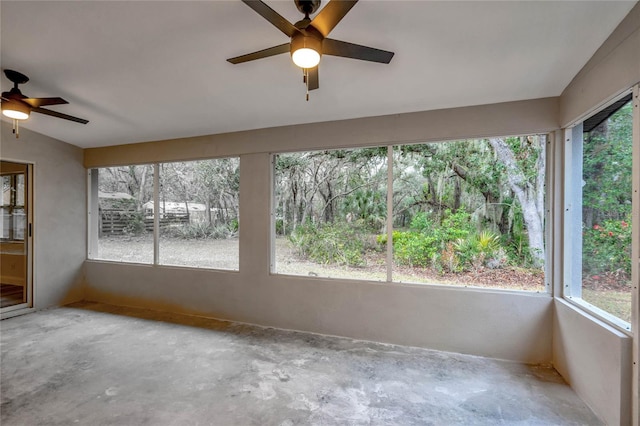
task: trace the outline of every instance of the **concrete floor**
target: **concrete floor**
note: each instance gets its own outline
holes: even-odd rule
[[[589,425],[602,424],[553,369],[448,353],[249,326],[206,319],[87,303],[11,318],[1,322],[1,425],[295,425]]]

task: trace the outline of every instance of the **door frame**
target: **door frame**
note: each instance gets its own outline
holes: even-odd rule
[[[0,308],[0,319],[3,319],[25,314],[35,310],[34,305],[35,288],[34,283],[34,241],[35,229],[34,222],[35,198],[34,193],[35,187],[34,183],[35,169],[35,163],[21,160],[15,160],[7,158],[1,158],[2,161],[24,165],[28,166],[25,177],[25,187],[26,191],[25,202],[27,213],[27,228],[25,237],[26,249],[26,294],[27,292],[26,302],[3,308]]]

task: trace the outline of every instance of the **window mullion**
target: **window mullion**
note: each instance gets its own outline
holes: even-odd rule
[[[154,254],[154,266],[159,264],[159,220],[160,216],[159,183],[160,182],[159,175],[159,169],[160,171],[159,163],[154,163],[154,184],[153,182],[154,189],[153,193],[154,209],[153,242],[154,246],[153,250]]]
[[[392,282],[393,256],[393,146],[387,146],[387,193],[386,208],[387,212],[386,223],[386,231],[387,236],[386,253],[387,282]]]

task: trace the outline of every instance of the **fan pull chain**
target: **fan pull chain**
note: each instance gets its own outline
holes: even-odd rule
[[[13,132],[16,136],[16,139],[19,139],[19,120],[15,119],[13,119]]]
[[[306,91],[306,100],[308,103],[309,99],[309,79],[308,70],[306,67],[304,70],[305,75]]]

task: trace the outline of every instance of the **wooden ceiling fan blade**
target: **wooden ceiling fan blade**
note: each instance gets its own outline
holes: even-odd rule
[[[33,107],[38,107],[50,105],[68,104],[68,102],[62,98],[58,97],[50,97],[48,98],[23,98],[22,101],[28,104]]]
[[[284,44],[265,49],[255,52],[228,59],[226,60],[233,64],[237,64],[250,61],[264,58],[284,53],[290,53],[290,43],[286,43]]]
[[[342,1],[341,0],[331,0],[316,16],[311,23],[312,26],[322,33],[325,38],[359,0]]]
[[[310,69],[309,68],[307,76],[308,80],[308,90],[315,90],[319,88],[319,81],[318,66],[315,67]]]
[[[87,124],[89,121],[84,119],[65,114],[50,110],[38,107],[35,107],[31,109],[33,112],[37,112],[42,114],[51,116],[72,121],[83,124]]]
[[[369,47],[346,42],[327,38],[323,40],[322,54],[336,56],[388,64],[394,56],[394,52],[387,51]]]
[[[296,27],[283,17],[263,2],[259,0],[241,0],[247,5],[260,15],[285,34],[290,37],[300,32]]]

